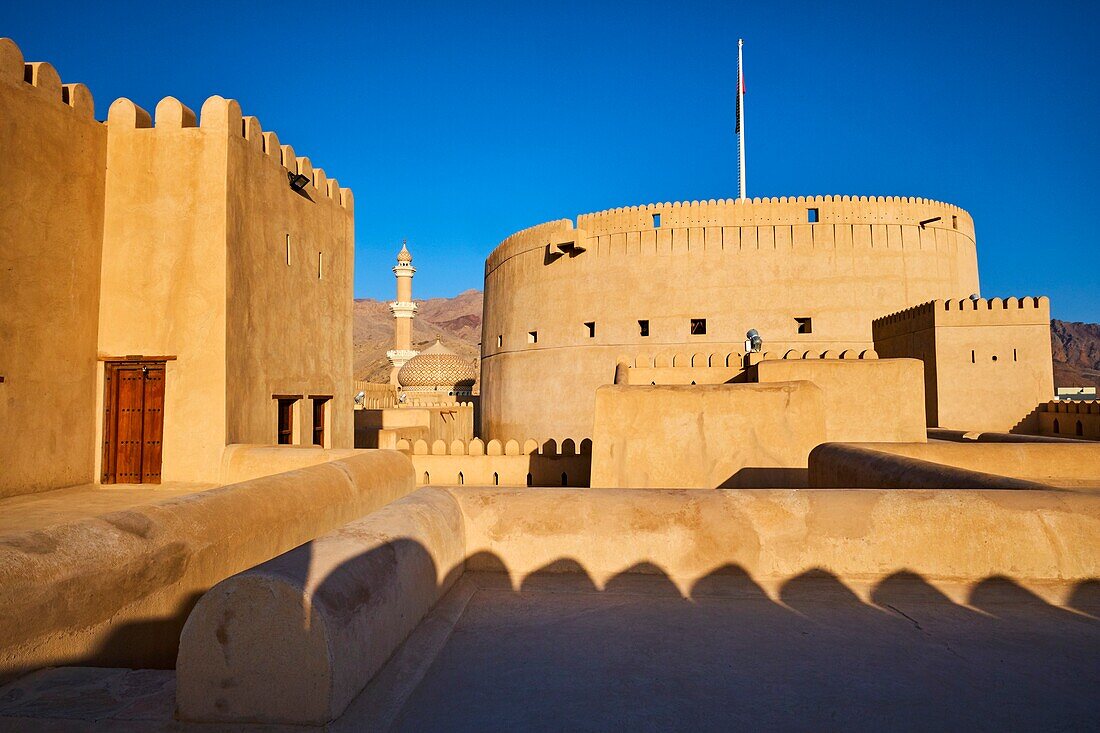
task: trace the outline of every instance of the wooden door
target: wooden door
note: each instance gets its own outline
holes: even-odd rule
[[[108,362],[105,366],[105,417],[103,470],[101,479],[103,483],[160,483],[161,472],[165,383],[165,362]]]

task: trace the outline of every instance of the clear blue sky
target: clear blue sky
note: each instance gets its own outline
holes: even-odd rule
[[[1100,43],[1100,3],[957,3],[817,2],[429,3],[157,3],[56,3],[7,1],[0,10],[0,34],[15,38],[28,60],[51,60],[65,79],[89,84],[102,119],[112,99],[125,95],[151,111],[160,97],[173,94],[197,111],[211,93],[234,98],[284,141],[356,191],[357,296],[392,298],[391,263],[403,237],[408,237],[418,265],[416,296],[450,295],[482,285],[484,257],[505,235],[543,221],[623,205],[736,196],[736,157],[732,125],[736,38],[746,38],[749,195],[848,194],[923,196],[959,204],[976,217],[983,295],[1049,294],[1056,318],[1100,321],[1097,275],[1100,166]]]

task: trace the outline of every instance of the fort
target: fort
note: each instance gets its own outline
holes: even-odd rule
[[[414,344],[413,250],[403,243],[392,267],[394,338],[386,384],[357,383],[352,372],[353,194],[228,99],[211,95],[197,113],[168,96],[150,113],[121,98],[97,121],[92,93],[0,38],[0,163],[10,191],[0,205],[0,421],[13,432],[0,446],[0,730],[313,730],[1003,728],[1084,729],[1096,724],[1100,635],[1100,402],[1055,402],[1046,296],[981,297],[973,219],[959,207],[919,198],[832,196],[649,204],[547,222],[508,237],[487,255],[480,365],[438,343]]]

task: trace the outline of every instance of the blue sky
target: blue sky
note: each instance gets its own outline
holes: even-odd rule
[[[507,234],[543,221],[630,204],[736,196],[736,139],[731,132],[737,37],[746,38],[749,196],[847,194],[922,196],[957,203],[976,218],[983,295],[1050,294],[1055,318],[1100,321],[1100,295],[1097,291],[1100,77],[1100,3],[964,3],[590,2],[575,3],[31,3],[9,2],[0,9],[0,32],[17,40],[28,60],[52,61],[65,79],[90,85],[102,119],[112,99],[125,95],[151,111],[161,96],[174,95],[196,110],[211,93],[234,98],[294,148],[356,191],[357,296],[392,298],[392,258],[406,236],[417,260],[416,297],[450,295],[482,285],[484,256]]]

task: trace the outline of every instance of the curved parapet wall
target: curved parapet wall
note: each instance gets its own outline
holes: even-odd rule
[[[408,458],[395,451],[360,451],[354,456],[68,523],[4,536],[0,553],[0,682],[45,666],[82,665],[171,669],[175,660],[180,630],[197,597],[223,579],[292,549],[406,495],[414,490],[413,468]],[[228,472],[255,472],[255,464],[270,452],[239,445],[227,459]]]
[[[591,436],[595,388],[614,381],[616,363],[664,355],[743,351],[746,330],[756,328],[773,354],[873,349],[872,320],[935,298],[965,298],[979,290],[973,220],[957,206],[918,198],[828,196],[659,204],[618,209],[538,225],[507,238],[487,257],[482,345],[482,434],[490,438],[583,439]]]

